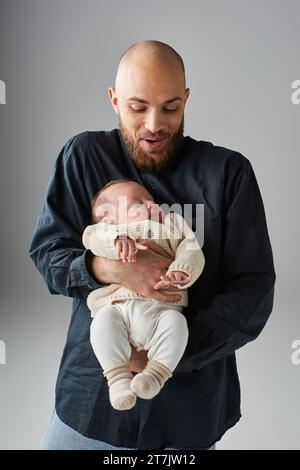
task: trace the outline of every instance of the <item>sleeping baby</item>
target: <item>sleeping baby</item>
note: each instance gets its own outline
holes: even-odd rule
[[[107,379],[110,403],[116,410],[128,410],[135,405],[137,397],[151,399],[158,394],[172,374],[183,354],[188,340],[188,329],[186,319],[182,312],[183,307],[188,305],[188,288],[197,280],[203,270],[205,262],[203,253],[194,234],[182,216],[174,212],[164,213],[145,187],[132,180],[112,180],[100,190],[94,198],[92,208],[93,224],[86,227],[82,237],[83,245],[97,256],[132,263],[132,275],[134,275],[134,264],[139,251],[148,249],[146,241],[152,242],[155,251],[168,257],[172,260],[165,275],[153,287],[167,294],[169,285],[180,288],[181,301],[166,303],[146,297],[119,284],[113,283],[94,290],[87,296],[87,304],[91,312],[92,319],[90,333],[91,345]],[[132,345],[138,351],[142,349],[147,351],[148,362],[144,370],[134,376],[129,366]]]

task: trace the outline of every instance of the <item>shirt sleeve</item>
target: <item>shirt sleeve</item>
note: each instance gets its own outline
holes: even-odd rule
[[[82,156],[85,149],[83,142],[75,137],[68,140],[59,154],[52,169],[29,248],[29,254],[37,269],[43,277],[50,293],[55,295],[61,294],[65,296],[86,299],[91,291],[104,285],[97,282],[88,270],[89,261],[92,254],[90,250],[84,248],[82,241],[82,235],[84,228],[90,221],[90,203],[84,183],[85,179]]]
[[[225,357],[257,337],[264,327],[273,308],[274,288],[276,277],[273,262],[272,250],[268,233],[263,203],[257,181],[252,167],[248,159],[244,157],[238,171],[230,171],[226,180],[223,201],[223,255],[221,259],[221,285],[216,294],[205,308],[196,308],[196,315],[186,315],[189,332],[189,340],[184,354],[177,367],[177,372],[187,372],[203,367],[211,362]]]

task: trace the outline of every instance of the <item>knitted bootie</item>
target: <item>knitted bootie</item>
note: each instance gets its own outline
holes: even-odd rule
[[[153,360],[149,360],[144,370],[136,375],[132,380],[130,384],[131,389],[138,397],[146,399],[151,399],[159,393],[167,379],[171,377],[172,373],[170,369],[164,365],[157,361]]]
[[[103,371],[103,375],[107,378],[109,389],[109,396],[112,407],[117,410],[126,410],[131,409],[135,405],[136,401],[136,396],[134,392],[130,389],[130,383],[133,377],[133,375],[129,367],[129,363],[127,362],[111,368],[105,371]]]

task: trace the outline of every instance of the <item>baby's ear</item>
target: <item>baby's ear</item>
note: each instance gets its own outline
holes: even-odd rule
[[[108,223],[112,223],[116,218],[116,213],[115,209],[113,205],[107,202],[103,203],[97,204],[97,205],[94,210],[94,216],[97,221],[98,222],[96,223],[105,221],[106,222],[111,221]]]
[[[102,205],[98,205],[95,210],[94,213],[95,216],[98,222],[101,222],[103,218],[104,218],[108,215],[108,211],[106,207]]]

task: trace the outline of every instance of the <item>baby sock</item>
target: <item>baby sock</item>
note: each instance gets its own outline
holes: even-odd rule
[[[157,361],[153,360],[149,360],[144,370],[136,375],[132,380],[130,384],[131,389],[138,397],[146,399],[150,399],[157,395],[162,388],[167,379],[171,377],[172,373],[170,369],[164,365]]]
[[[129,363],[124,363],[113,367],[103,372],[103,375],[107,378],[109,389],[109,396],[112,407],[118,410],[127,410],[131,408],[135,405],[136,401],[136,396],[134,392],[130,389],[130,383],[133,377],[133,375],[129,367]]]

